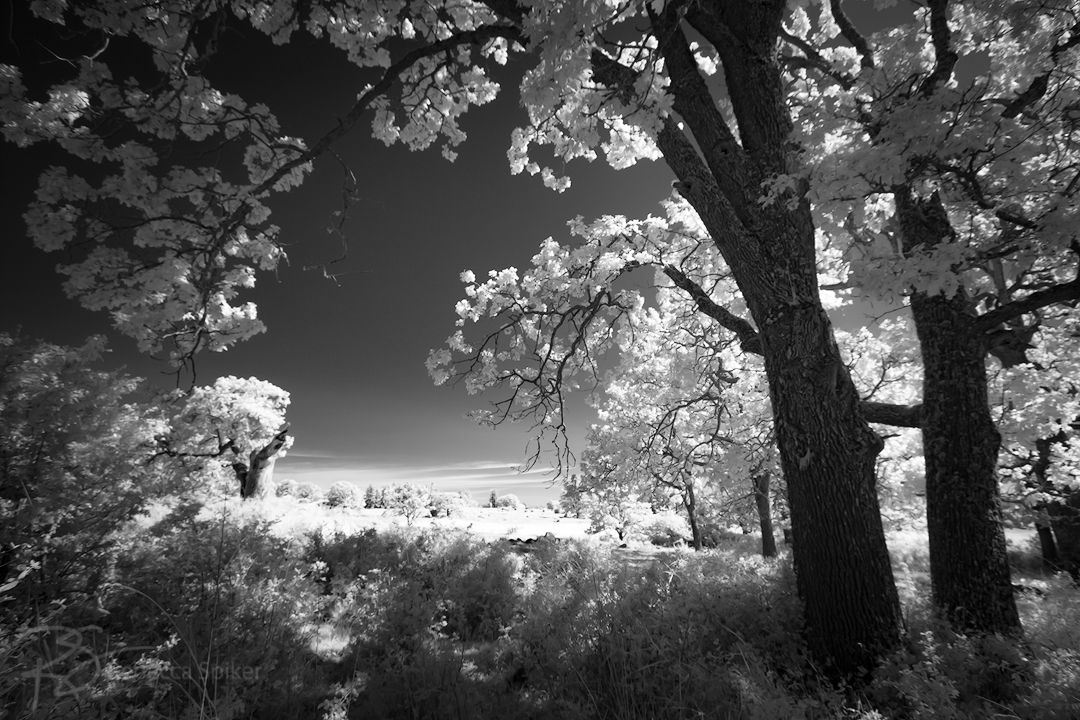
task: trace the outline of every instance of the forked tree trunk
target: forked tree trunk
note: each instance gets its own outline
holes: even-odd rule
[[[239,482],[241,499],[263,498],[267,496],[271,488],[273,472],[277,456],[286,442],[289,426],[285,425],[279,432],[266,446],[252,451],[249,456],[249,462],[245,464],[240,462],[233,463],[233,468]]]
[[[986,346],[966,306],[966,294],[962,286],[949,297],[916,292],[911,296],[911,307],[920,344],[924,370],[922,422],[932,594],[935,605],[960,629],[991,633],[1013,633],[1021,631],[1008,564],[996,468],[1001,437],[990,415],[985,364]],[[923,200],[907,191],[896,193],[897,211],[906,248],[932,248],[953,234],[946,212],[937,194]]]
[[[753,476],[754,497],[762,536],[762,555],[766,558],[776,557],[777,553],[771,514],[770,492],[771,474],[766,471]]]

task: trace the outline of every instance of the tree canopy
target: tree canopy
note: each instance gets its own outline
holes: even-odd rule
[[[482,282],[466,270],[467,297],[457,308],[461,321],[495,322],[475,340],[458,331],[427,363],[436,382],[462,377],[469,391],[501,387],[509,394],[481,419],[492,422],[530,417],[558,440],[564,428],[564,392],[600,381],[598,358],[628,332],[649,297],[627,286],[627,276],[646,266],[762,363],[779,465],[787,486],[799,587],[813,653],[846,675],[868,666],[898,641],[901,616],[881,523],[876,471],[884,442],[870,422],[921,428],[925,459],[934,598],[950,619],[976,631],[1015,632],[1019,627],[1005,556],[996,470],[1003,427],[1021,417],[1035,432],[1007,437],[1007,452],[1021,458],[1026,445],[1071,433],[1076,414],[1074,368],[1053,361],[1075,341],[1073,304],[1080,298],[1080,245],[1076,237],[1079,18],[1071,4],[1000,0],[934,0],[875,29],[849,17],[842,2],[523,2],[495,0],[297,2],[246,0],[36,2],[30,6],[39,21],[65,26],[74,39],[71,76],[47,88],[27,88],[19,67],[0,65],[0,124],[7,139],[20,145],[52,142],[96,172],[50,167],[25,218],[38,247],[68,254],[66,289],[87,307],[110,312],[118,329],[182,367],[201,350],[222,350],[265,329],[241,294],[285,256],[278,228],[269,220],[272,196],[301,184],[317,159],[363,120],[376,138],[418,151],[437,144],[448,161],[465,138],[458,119],[500,91],[488,68],[521,57],[518,90],[525,113],[508,151],[511,172],[533,174],[556,192],[569,186],[568,163],[602,156],[615,169],[662,158],[678,178],[664,217],[575,219],[570,245],[546,240],[528,272],[494,271]],[[204,71],[238,22],[284,44],[301,31],[330,42],[372,76],[349,111],[326,135],[306,140],[284,135],[271,108],[214,89]],[[839,345],[828,310],[860,296],[909,303],[923,366],[923,397],[872,398],[863,394],[892,383],[885,361],[880,383],[867,388]],[[1024,398],[991,413],[990,386]],[[153,62],[132,70],[113,50],[121,45]]]

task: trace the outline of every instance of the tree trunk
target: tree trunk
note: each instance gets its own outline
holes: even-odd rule
[[[943,294],[912,293],[911,306],[920,345],[924,369],[922,431],[926,472],[926,496],[933,602],[959,629],[990,633],[1013,633],[1021,630],[1008,564],[996,468],[1000,438],[989,411],[985,363],[986,345],[974,326],[975,316],[968,312],[965,290],[961,286],[949,297]],[[907,191],[894,194],[905,247],[931,248],[952,235],[952,227],[938,195],[923,200]]]
[[[1048,507],[1057,547],[1060,568],[1067,571],[1076,579],[1080,579],[1080,491],[1073,491],[1064,503],[1060,502],[1051,503]]]
[[[1050,573],[1055,573],[1062,569],[1059,553],[1052,526],[1042,519],[1037,519],[1035,525],[1040,544],[1041,556],[1043,570]],[[1046,507],[1040,509],[1046,511]]]
[[[756,508],[759,520],[762,538],[762,555],[766,558],[776,557],[777,553],[771,514],[770,496],[771,474],[766,471],[753,476],[753,482]]]
[[[901,615],[875,489],[875,458],[884,444],[864,420],[853,385],[844,368],[818,292],[814,227],[807,194],[809,188],[790,138],[793,129],[777,54],[786,1],[763,0],[752,3],[726,2],[646,5],[668,69],[674,114],[662,119],[656,142],[678,180],[675,187],[694,208],[732,272],[758,330],[726,310],[711,316],[749,341],[750,335],[764,358],[783,473],[788,489],[798,590],[803,602],[806,638],[815,659],[836,674],[851,676],[867,671],[900,640]],[[684,21],[719,50],[737,129],[727,123],[699,70],[682,27]],[[594,76],[631,106],[637,73],[596,51],[592,56]],[[792,179],[793,187],[768,204],[760,202],[763,183],[778,175]],[[674,281],[680,271],[669,265],[664,269]]]
[[[276,457],[286,442],[289,426],[287,423],[272,440],[264,448],[253,450],[250,454],[248,464],[234,463],[233,467],[240,485],[240,494],[242,499],[261,498],[267,497],[270,491]]]
[[[1040,543],[1043,569],[1048,572],[1055,573],[1065,569],[1055,536],[1054,524],[1055,518],[1062,515],[1061,500],[1050,500],[1035,508],[1038,513],[1035,523]],[[1036,442],[1036,458],[1032,468],[1033,489],[1054,496],[1060,496],[1060,492],[1049,478],[1049,472],[1052,461],[1053,445],[1067,442],[1067,436],[1063,430],[1052,436],[1039,438]],[[1067,536],[1069,531],[1065,527],[1064,531]]]
[[[701,551],[703,547],[701,532],[696,516],[696,499],[692,482],[688,482],[682,491],[684,506],[687,512],[692,535],[692,542],[695,551]]]

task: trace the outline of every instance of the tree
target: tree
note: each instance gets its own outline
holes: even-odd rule
[[[92,337],[81,348],[69,348],[0,335],[0,587],[7,602],[3,608],[19,620],[41,619],[67,606],[94,609],[115,558],[116,532],[154,500],[181,489],[175,474],[153,460],[157,445],[156,437],[168,425],[164,415],[149,402],[142,380],[92,368],[105,350],[104,338]],[[90,621],[93,617],[69,618],[71,622]]]
[[[331,507],[337,507],[352,508],[358,506],[360,499],[360,494],[358,489],[354,484],[347,481],[338,481],[331,486],[327,492],[324,500],[327,505]]]
[[[364,3],[251,2],[228,6],[191,0],[163,4],[100,0],[72,8],[40,2],[30,8],[45,21],[139,42],[153,50],[154,70],[141,79],[113,79],[109,43],[74,63],[75,77],[52,88],[45,102],[10,65],[0,70],[0,119],[5,137],[17,143],[54,142],[81,160],[99,163],[113,173],[99,181],[58,167],[47,171],[28,217],[32,236],[43,249],[69,251],[67,289],[88,307],[113,311],[118,326],[149,351],[165,351],[182,367],[201,349],[222,349],[263,329],[251,304],[235,302],[259,270],[271,270],[284,255],[266,205],[271,194],[299,184],[319,156],[371,111],[376,136],[417,149],[440,143],[447,158],[464,138],[457,119],[472,105],[489,101],[499,89],[473,59],[474,51],[499,63],[522,51],[535,60],[519,87],[530,120],[513,138],[511,170],[536,174],[557,190],[570,181],[531,159],[532,145],[550,145],[558,162],[604,153],[615,168],[662,156],[740,289],[746,311],[719,306],[680,264],[695,253],[653,255],[650,261],[765,361],[781,466],[789,490],[800,594],[805,602],[808,638],[815,655],[845,672],[867,666],[897,640],[900,617],[874,491],[874,465],[882,444],[865,420],[889,418],[922,424],[920,412],[860,403],[844,367],[818,292],[814,200],[825,206],[853,175],[831,185],[817,158],[845,156],[829,148],[847,138],[866,160],[853,166],[876,178],[881,168],[912,170],[883,190],[926,216],[937,176],[970,188],[974,207],[1028,234],[1033,221],[1044,238],[1068,239],[1068,173],[1047,173],[1044,211],[1013,213],[991,192],[991,208],[979,208],[980,175],[933,148],[946,165],[918,162],[922,149],[889,139],[942,137],[912,119],[943,98],[958,57],[951,43],[946,0],[932,1],[923,22],[882,35],[873,50],[833,1],[813,18],[783,0],[563,5],[492,0],[484,4],[406,3],[374,8]],[[302,28],[332,41],[375,77],[334,129],[310,144],[283,134],[269,108],[215,91],[203,72],[236,16],[283,43]],[[1072,103],[1066,72],[1073,44],[1065,11],[1018,2],[1006,5],[959,4],[965,46],[988,48],[996,66],[992,93],[965,107],[1019,124],[1031,115],[1050,118],[1068,134],[1069,113],[1039,113]],[[580,330],[625,308],[607,283],[580,285],[574,277],[559,316]],[[1009,325],[1070,289],[1069,281],[1049,295],[1032,285],[956,335],[965,339]],[[979,538],[1000,568],[986,467],[995,444],[985,421],[969,452],[979,456]],[[927,391],[944,408],[942,379],[962,366],[969,400],[979,395],[977,361],[939,341],[924,343],[945,370],[928,372]],[[928,253],[904,258],[912,268],[925,256],[934,268],[949,267],[956,244],[927,231],[914,212],[902,223]],[[553,362],[557,382],[587,369],[581,341],[533,354]],[[986,596],[1008,624],[1007,601],[968,572],[975,552],[952,584]],[[948,517],[968,483],[935,482],[934,518]],[[560,406],[548,374],[529,372],[502,377],[514,391],[538,388]],[[491,386],[494,356],[476,359],[473,387]],[[591,275],[617,278],[636,258],[604,253],[625,263]],[[926,421],[930,454],[946,424]],[[1061,251],[1035,271],[1062,274]],[[957,312],[927,295],[934,312],[953,318]],[[183,155],[215,158],[209,165],[174,160]],[[1014,30],[1033,51],[1017,57]],[[948,102],[934,106],[931,118],[950,117]],[[437,357],[432,370],[445,379],[446,357]],[[558,412],[545,421],[557,432],[563,422]],[[947,587],[937,594],[946,606],[955,599]],[[916,88],[905,96],[887,92],[892,87]],[[1017,171],[1036,173],[1037,164],[1017,164]]]
[[[678,288],[661,286],[657,293],[655,308],[632,308],[618,334],[619,364],[604,380],[605,401],[597,407],[601,423],[591,429],[585,454],[595,452],[609,457],[605,464],[638,481],[644,499],[650,485],[663,493],[677,495],[688,520],[695,549],[703,548],[703,535],[698,516],[699,507],[718,495],[719,486],[736,497],[725,510],[751,502],[763,531],[763,548],[776,549],[772,539],[769,477],[775,462],[771,417],[759,361],[734,349],[735,335],[696,311],[695,304]],[[732,282],[715,268],[698,270],[701,283],[711,286],[713,294],[732,298],[735,290]],[[602,475],[595,482],[606,482]]]
[[[763,353],[763,338],[748,321],[720,305],[693,279],[706,262],[715,233],[702,226],[697,213],[684,201],[667,203],[667,217],[633,221],[607,216],[589,225],[577,219],[570,230],[584,242],[573,248],[547,240],[523,277],[514,268],[492,273],[488,282],[478,283],[472,273],[464,273],[467,299],[458,304],[459,324],[496,318],[495,326],[474,347],[460,331],[450,338],[446,349],[433,352],[428,366],[437,383],[459,373],[471,391],[501,386],[510,388],[510,397],[477,417],[492,423],[534,417],[558,435],[562,430],[563,393],[583,385],[594,386],[598,381],[597,359],[615,343],[620,327],[645,298],[635,289],[617,289],[624,276],[648,264],[659,268],[669,283],[689,294],[696,306],[739,337],[742,350]],[[804,365],[798,354],[814,346],[807,327],[825,328],[826,316],[821,307],[817,321],[787,329],[803,349],[782,349],[785,335],[773,337],[774,349],[785,359],[765,357],[772,413],[796,539],[795,555],[800,589],[810,618],[821,612],[821,628],[836,622],[836,602],[852,603],[851,614],[861,620],[827,635],[808,638],[822,656],[837,659],[837,670],[852,672],[871,663],[877,652],[894,641],[896,599],[873,478],[874,462],[883,442],[863,422],[863,406],[842,363],[831,329],[826,333],[835,357],[824,364]],[[811,461],[831,457],[816,445],[820,440],[830,453],[846,447],[844,457],[836,459],[839,477],[845,477],[844,468],[868,472],[861,486],[847,485]],[[880,604],[859,602],[855,597],[828,600],[837,586],[817,585],[818,579],[843,573],[845,591],[860,587]],[[853,557],[841,562],[838,537],[861,537]],[[803,303],[783,304],[774,308],[780,323],[794,322],[787,312],[807,313]],[[783,444],[799,439],[797,454]],[[856,578],[845,575],[856,566],[863,567]],[[847,446],[862,436],[870,445]],[[807,484],[793,488],[791,477],[800,478]],[[857,424],[870,435],[852,435]],[[882,633],[873,640],[852,635]],[[871,538],[880,535],[880,556]],[[801,538],[810,532],[809,548]],[[803,433],[820,429],[824,436]],[[869,464],[864,468],[856,461],[861,457]]]
[[[189,391],[176,391],[166,400],[172,411],[171,432],[162,436],[159,453],[197,464],[213,463],[221,466],[227,463],[237,483],[241,498],[263,498],[272,486],[272,475],[276,459],[285,455],[293,440],[288,434],[289,425],[285,420],[285,412],[290,402],[289,393],[268,382],[253,378],[243,379],[230,376],[217,379],[213,385],[193,388]]]
[[[837,29],[852,47],[841,52],[823,50],[822,40],[828,36],[802,13],[786,37],[802,70],[797,74],[811,101],[801,106],[800,140],[806,148],[820,227],[850,241],[851,282],[872,294],[908,297],[919,339],[925,372],[922,405],[912,410],[923,435],[927,480],[927,507],[934,600],[944,613],[967,630],[1014,633],[1020,629],[1006,558],[996,471],[1001,439],[987,399],[987,355],[1006,368],[1024,364],[1047,315],[1061,315],[1054,307],[1080,299],[1073,168],[1077,158],[1075,109],[1080,93],[1075,71],[1080,31],[1073,8],[1057,4],[936,2],[918,10],[909,24],[867,38],[839,20]],[[961,73],[961,56],[986,58],[985,67]]]
[[[403,484],[396,484],[387,489],[386,507],[405,518],[407,526],[411,526],[416,519],[429,514],[430,499],[426,490],[418,486],[407,483]]]
[[[566,516],[570,517],[581,518],[582,509],[582,486],[578,474],[574,473],[567,477],[562,477],[562,490],[560,494],[559,507]]]

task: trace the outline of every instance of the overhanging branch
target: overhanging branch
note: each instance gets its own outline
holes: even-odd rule
[[[739,338],[742,350],[752,354],[763,355],[760,335],[748,321],[734,314],[711,299],[702,287],[673,266],[667,264],[662,271],[671,279],[674,284],[688,294],[694,301],[699,311],[717,321],[720,325],[733,332]],[[900,427],[921,428],[921,404],[913,405],[903,405],[862,400],[860,404],[864,417],[868,422]]]

